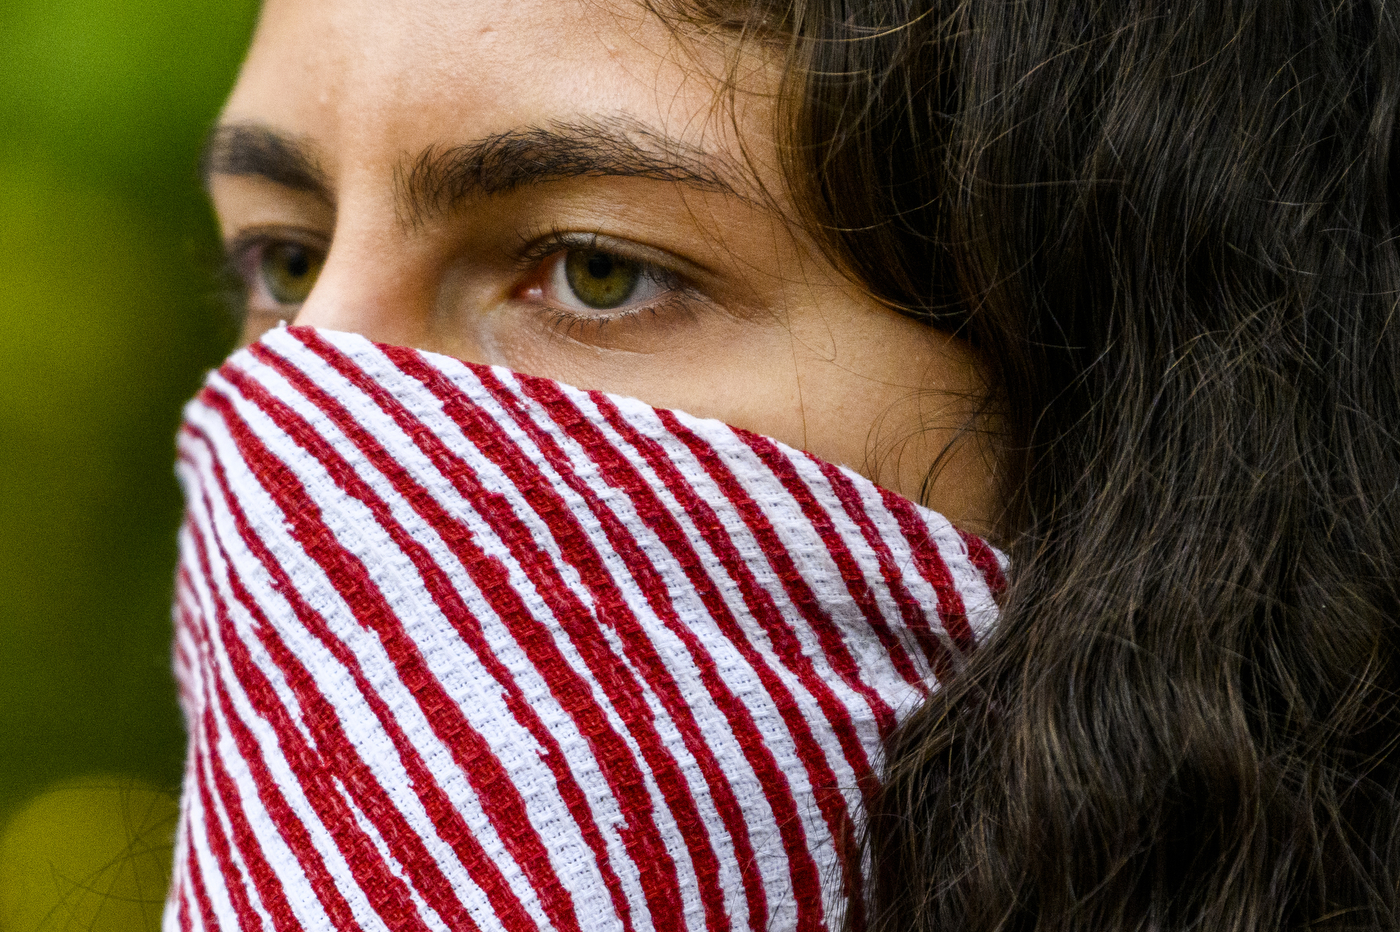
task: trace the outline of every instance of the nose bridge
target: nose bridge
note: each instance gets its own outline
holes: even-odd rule
[[[375,203],[378,198],[365,202],[342,200],[326,259],[315,284],[295,317],[296,324],[358,333],[378,342],[421,346],[428,337],[426,329],[432,317],[434,271],[427,253],[398,222],[391,204]]]

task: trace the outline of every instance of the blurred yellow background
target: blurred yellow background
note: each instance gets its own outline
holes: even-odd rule
[[[174,435],[181,405],[232,344],[234,327],[220,297],[217,241],[195,170],[199,147],[233,79],[257,13],[253,0],[10,0],[0,5],[0,932],[157,929],[184,747],[170,667],[170,600],[180,502],[172,471]]]

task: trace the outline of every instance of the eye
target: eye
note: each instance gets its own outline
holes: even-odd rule
[[[595,347],[632,352],[655,352],[689,326],[719,308],[709,293],[712,272],[676,254],[641,243],[600,234],[548,231],[532,241],[525,240],[517,257],[518,283],[508,295],[513,306],[528,313],[517,318],[523,326]]]
[[[595,249],[573,249],[556,259],[552,278],[557,294],[574,298],[585,307],[597,310],[614,310],[628,303],[652,299],[669,289],[664,272],[615,254]]]
[[[311,293],[325,260],[325,250],[294,239],[259,234],[238,238],[228,248],[229,260],[246,293],[247,310],[251,313],[281,311],[303,303]]]
[[[555,242],[542,261],[532,284],[527,286],[522,297],[551,307],[569,317],[605,318],[640,310],[682,288],[678,276],[658,265],[591,244],[583,245]]]
[[[315,284],[324,261],[324,257],[299,243],[291,242],[269,243],[262,251],[258,267],[260,282],[272,299],[280,304],[299,304],[305,301]]]

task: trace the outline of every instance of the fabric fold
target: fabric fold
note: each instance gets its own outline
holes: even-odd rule
[[[179,474],[188,498],[177,581],[175,663],[190,740],[166,929],[631,932],[827,930],[860,904],[854,841],[863,803],[877,786],[881,737],[959,666],[994,620],[1006,558],[940,517],[850,472],[758,435],[631,400],[332,331],[279,328],[220,367],[188,408],[179,439]]]

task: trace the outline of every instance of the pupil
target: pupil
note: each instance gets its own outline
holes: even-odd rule
[[[263,287],[267,289],[269,295],[276,303],[291,305],[303,302],[316,282],[321,266],[321,257],[311,249],[297,244],[284,242],[271,245],[263,255],[260,272]]]
[[[310,263],[305,251],[294,247],[288,249],[285,260],[287,272],[292,276],[299,278],[305,276],[310,270]]]
[[[563,266],[568,287],[576,298],[589,308],[610,309],[620,306],[632,295],[642,277],[642,270],[639,265],[622,257],[599,250],[575,250],[568,253]]]
[[[605,279],[612,275],[614,270],[614,265],[612,257],[604,253],[594,252],[589,257],[587,261],[587,271],[590,276],[599,279]]]

